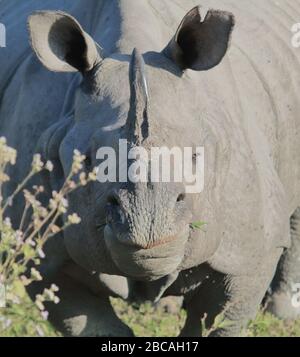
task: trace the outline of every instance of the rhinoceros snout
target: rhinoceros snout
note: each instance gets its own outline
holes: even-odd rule
[[[167,233],[163,231],[162,226],[158,227],[154,224],[158,217],[149,209],[141,208],[136,210],[132,209],[132,202],[126,202],[117,192],[113,191],[107,196],[106,213],[106,220],[115,240],[127,247],[132,247],[136,249],[141,249],[145,250],[150,249],[170,243],[176,239],[176,235]]]
[[[135,186],[118,188],[107,193],[106,210],[106,219],[107,223],[104,230],[104,238],[107,249],[112,259],[121,271],[130,276],[144,278],[165,276],[175,271],[183,259],[185,248],[189,235],[189,225],[190,219],[184,194],[181,187],[157,184],[149,185],[140,184]]]

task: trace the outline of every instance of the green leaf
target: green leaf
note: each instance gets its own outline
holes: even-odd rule
[[[202,221],[196,221],[198,222],[194,222],[190,224],[190,228],[194,229],[194,230],[198,229],[198,230],[203,228],[203,226],[207,225],[207,223]]]

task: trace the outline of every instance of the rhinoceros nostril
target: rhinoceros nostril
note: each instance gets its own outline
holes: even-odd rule
[[[126,218],[119,196],[115,193],[114,192],[108,196],[107,200],[106,211],[107,223],[120,223],[124,226],[126,222]]]

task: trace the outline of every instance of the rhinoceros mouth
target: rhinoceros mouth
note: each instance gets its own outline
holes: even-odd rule
[[[173,241],[169,243],[167,242],[162,245],[152,247],[149,249],[140,249],[133,246],[129,246],[124,244],[116,238],[110,226],[106,225],[104,232],[105,243],[112,259],[116,266],[121,270],[124,275],[137,279],[149,281],[159,279],[175,272],[182,261],[184,254],[184,249],[178,249],[178,244],[173,244]]]

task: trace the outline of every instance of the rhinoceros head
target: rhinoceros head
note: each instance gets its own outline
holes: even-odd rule
[[[99,148],[109,148],[116,153],[116,162],[122,166],[124,154],[119,147],[120,140],[126,141],[125,151],[128,156],[133,148],[141,148],[148,154],[153,147],[194,147],[201,142],[201,135],[196,113],[196,89],[190,77],[184,75],[184,70],[189,69],[200,71],[209,69],[219,64],[226,52],[233,25],[233,16],[227,12],[209,11],[202,23],[198,7],[191,10],[182,21],[175,36],[161,53],[150,52],[142,55],[135,49],[131,55],[114,54],[104,58],[93,40],[72,16],[59,12],[37,12],[30,17],[29,25],[33,49],[42,63],[50,70],[61,72],[81,72],[83,79],[77,91],[73,116],[57,145],[57,155],[65,177],[69,172],[74,148],[86,154],[86,170],[100,163]],[[154,182],[150,177],[146,182],[127,180],[90,184],[70,196],[70,208],[82,215],[81,227],[71,228],[66,232],[65,240],[71,256],[82,265],[102,272],[122,274],[140,279],[155,279],[175,272],[183,262],[190,233],[190,224],[197,215],[194,196],[186,193],[185,182]],[[125,163],[127,171],[139,160],[135,158]]]

